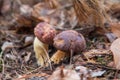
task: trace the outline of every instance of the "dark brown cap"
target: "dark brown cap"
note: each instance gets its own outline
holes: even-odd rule
[[[35,36],[42,42],[48,44],[53,44],[53,38],[54,38],[56,34],[56,30],[49,24],[45,22],[41,22],[35,27],[34,32]]]
[[[60,33],[57,35],[56,36],[54,39],[54,46],[58,49],[64,51],[70,52],[70,50],[72,50],[77,53],[83,51],[86,47],[86,42],[82,34],[79,33],[73,30],[66,30],[68,31],[64,31]]]

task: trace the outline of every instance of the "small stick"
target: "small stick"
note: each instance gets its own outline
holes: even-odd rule
[[[72,62],[73,50],[71,48],[70,55],[70,64],[71,66]]]
[[[46,55],[50,66],[50,70],[53,70],[52,67],[50,58],[47,51],[42,47],[45,52]]]

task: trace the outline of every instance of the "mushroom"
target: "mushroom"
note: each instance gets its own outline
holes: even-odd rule
[[[54,36],[56,35],[56,30],[49,24],[45,22],[42,22],[40,23],[35,27],[34,32],[35,36],[36,36],[34,40],[34,48],[35,54],[37,61],[38,65],[39,65],[43,66],[41,67],[48,66],[48,61],[50,63],[48,52],[48,46],[51,45],[52,45]]]
[[[78,53],[84,50],[85,50],[86,46],[86,42],[82,34],[77,32],[73,30],[66,30],[68,31],[64,31],[55,36],[54,41],[54,45],[58,50],[52,57],[51,59],[54,63],[58,63],[57,59],[58,60],[60,60],[61,57],[59,56],[61,55],[65,55],[63,56],[62,57],[62,58],[65,57],[66,54],[67,56],[69,52],[71,56],[70,59],[70,64],[72,60],[71,61],[73,53]],[[61,53],[60,51],[58,54],[59,49],[61,52],[62,50],[62,54]]]

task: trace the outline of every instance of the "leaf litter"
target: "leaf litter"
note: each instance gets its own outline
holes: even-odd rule
[[[2,7],[0,4],[0,50],[0,73],[0,78],[4,80],[14,80],[12,79],[19,80],[54,80],[55,78],[58,80],[92,80],[96,79],[100,80],[111,79],[119,79],[120,72],[119,69],[119,38],[119,27],[120,13],[119,2],[116,3],[112,2],[105,2],[106,9],[112,21],[108,26],[107,24],[107,29],[109,32],[106,32],[110,35],[106,36],[105,37],[106,31],[105,33],[100,30],[102,29],[95,29],[94,26],[90,27],[89,25],[85,25],[80,26],[78,22],[77,17],[75,12],[71,1],[70,0],[66,1],[58,0],[59,2],[59,6],[55,5],[50,7],[47,5],[43,5],[47,3],[46,2],[37,0],[30,0],[32,1],[26,0],[27,1],[20,0],[14,1],[14,0],[9,1],[5,0],[1,0]],[[81,54],[76,54],[73,58],[73,66],[69,65],[69,59],[67,59],[61,63],[57,65],[52,65],[53,69],[52,71],[48,68],[44,68],[37,66],[37,63],[33,49],[33,45],[34,35],[33,33],[35,25],[41,21],[43,22],[44,21],[49,23],[55,27],[59,32],[66,30],[73,29],[84,34],[87,42],[87,46],[86,51]],[[55,49],[51,47],[51,52],[52,54],[55,50]],[[112,66],[108,65],[112,62],[113,62]],[[110,32],[113,34],[111,38],[111,36]],[[55,4],[54,0],[50,0],[54,2]],[[19,1],[22,3],[20,5]],[[26,4],[24,6],[24,3],[28,3]],[[88,26],[90,29],[86,28]],[[114,39],[118,38],[117,40]]]

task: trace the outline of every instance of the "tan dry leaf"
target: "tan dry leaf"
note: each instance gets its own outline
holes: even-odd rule
[[[91,25],[95,25],[98,26],[103,27],[103,26],[105,22],[108,18],[108,14],[107,16],[105,9],[103,2],[104,1],[98,0],[73,0],[73,3],[75,11],[79,21],[80,25],[86,24],[89,25],[87,24]]]
[[[111,6],[111,10],[114,12],[119,12],[120,10],[120,1],[119,3],[115,3]]]
[[[114,3],[111,7],[112,16],[116,18],[119,18],[120,14],[120,2],[116,2],[118,3]]]
[[[46,0],[44,1],[48,4],[46,5],[49,5],[50,8],[58,8],[60,5],[58,1],[59,0]]]
[[[111,23],[110,25],[111,27],[111,31],[117,36],[115,37],[120,37],[120,23]]]
[[[30,60],[31,52],[27,52],[27,54],[24,58],[25,62],[28,62]]]
[[[68,69],[58,68],[58,69],[54,71],[52,75],[47,79],[49,80],[81,80],[78,74],[78,73],[73,70]]]
[[[2,48],[1,46],[2,51],[5,51],[7,49],[15,47],[14,46],[12,42],[9,42],[7,41],[3,43]]]
[[[112,42],[116,39],[116,35],[112,33],[105,33],[106,36],[110,42]]]
[[[3,3],[1,7],[1,13],[4,14],[10,13],[10,11],[12,11],[11,5],[12,7],[11,2],[13,1],[9,0],[4,0],[2,1],[4,2],[0,1],[1,2]]]
[[[111,45],[110,50],[112,51],[114,58],[115,67],[118,69],[120,69],[120,38],[116,39]]]
[[[100,49],[102,50],[98,49],[92,49],[86,52],[84,52],[84,54],[87,58],[91,58],[97,55],[110,54],[110,50]]]

